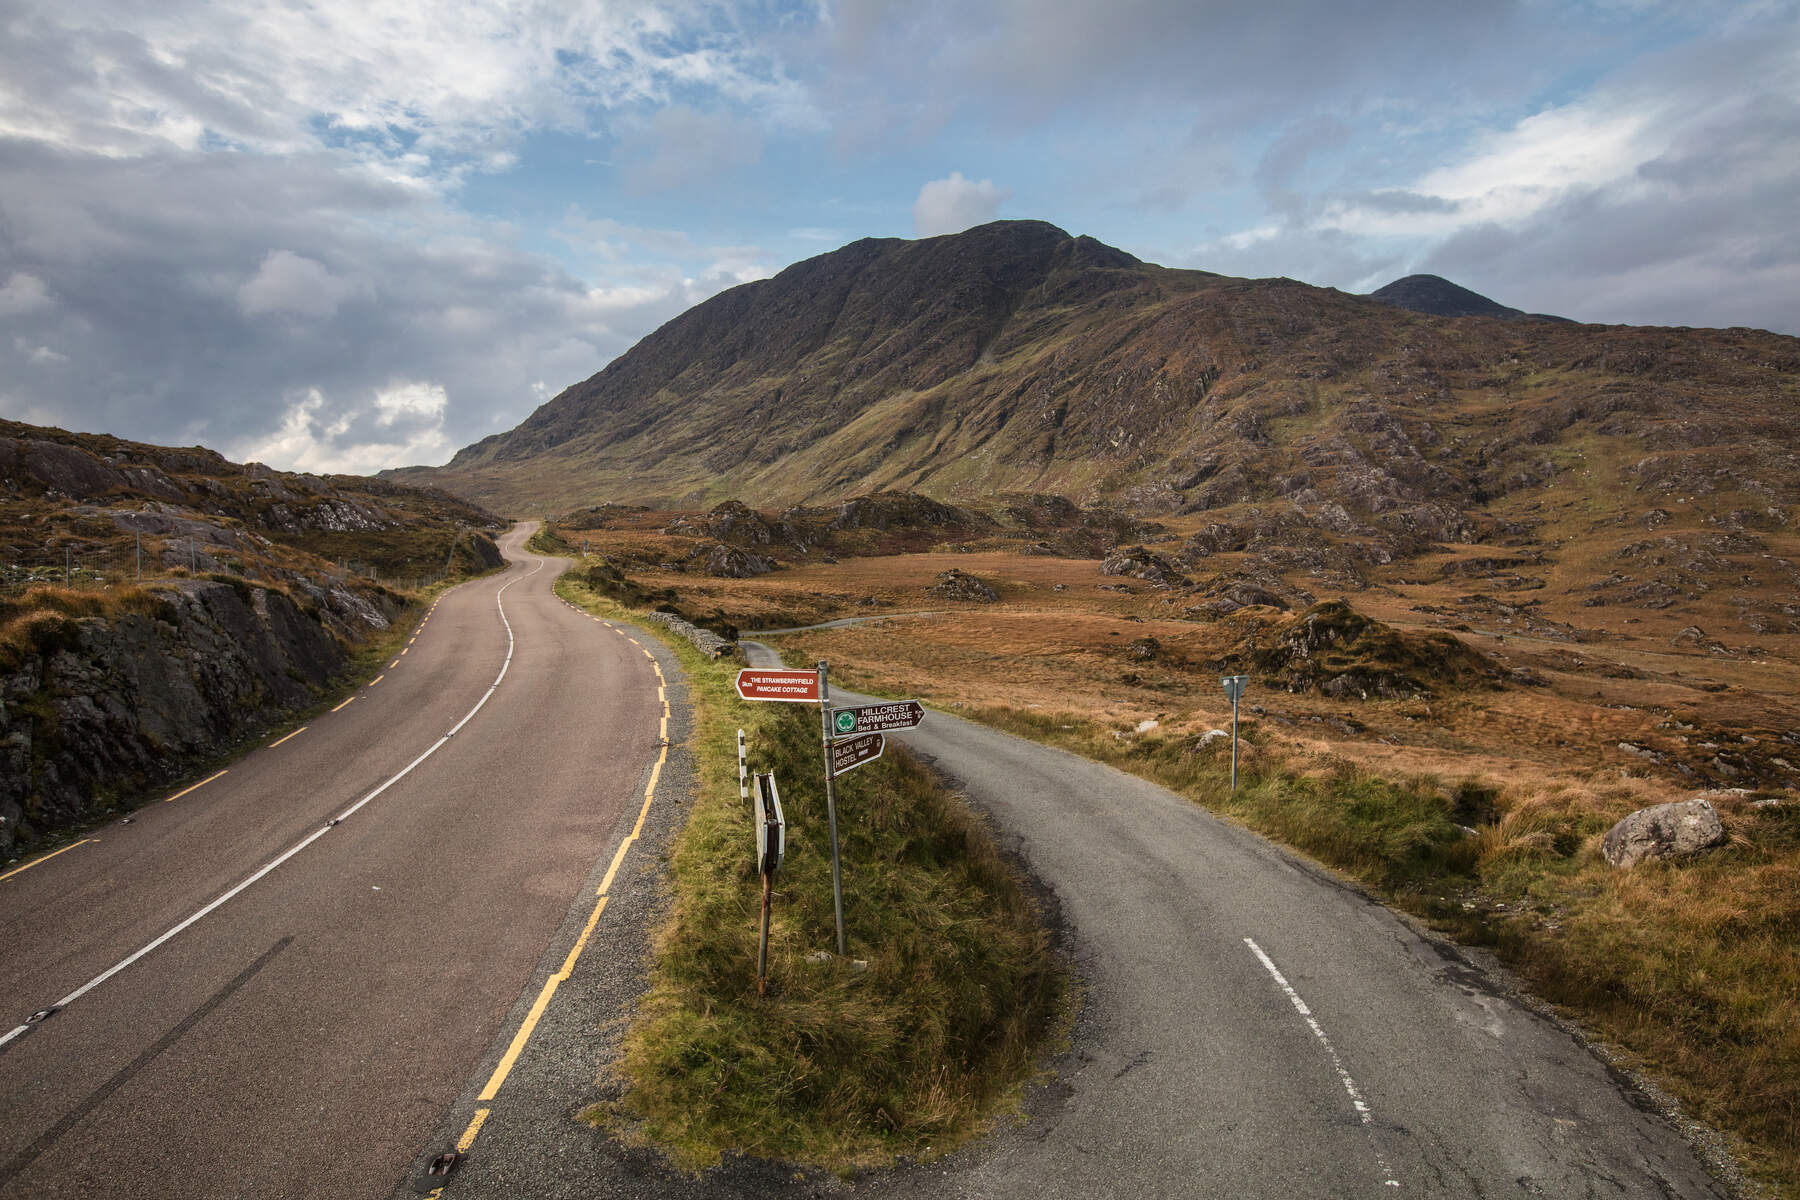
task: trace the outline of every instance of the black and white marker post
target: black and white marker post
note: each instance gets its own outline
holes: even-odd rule
[[[737,732],[738,773],[740,785],[740,799],[748,804],[749,794],[747,772],[746,733],[741,727]]]

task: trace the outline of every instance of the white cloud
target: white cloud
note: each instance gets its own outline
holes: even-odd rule
[[[38,365],[51,365],[69,362],[68,356],[54,350],[47,346],[41,345],[29,350],[29,358],[32,363]]]
[[[426,420],[441,428],[449,399],[445,390],[440,384],[423,382],[403,382],[377,393],[375,401],[379,425],[390,427],[404,420]]]
[[[731,6],[700,0],[628,0],[566,5],[483,0],[370,5],[363,0],[317,0],[303,6],[255,0],[220,0],[199,20],[187,5],[144,5],[132,0],[95,0],[81,5],[46,5],[8,22],[8,47],[0,47],[0,133],[110,157],[227,146],[283,155],[326,145],[345,147],[402,175],[453,183],[462,169],[503,169],[525,132],[543,128],[578,131],[632,106],[671,104],[677,96],[708,94],[788,127],[816,123],[805,96],[776,60],[740,33],[740,16]]]
[[[369,411],[337,407],[316,387],[290,398],[279,428],[268,436],[239,444],[232,456],[244,461],[265,462],[285,469],[328,474],[373,474],[386,468],[443,460],[452,448],[442,425],[447,400],[441,386],[417,382],[403,382],[375,395]],[[400,423],[415,426],[398,437],[357,436],[371,414],[375,427],[388,428]]]
[[[918,236],[927,237],[960,232],[972,226],[993,220],[1000,205],[1010,196],[1010,192],[995,185],[992,180],[970,181],[954,170],[948,178],[930,181],[923,185],[913,206],[913,223]]]
[[[245,314],[253,316],[274,313],[319,318],[331,316],[341,303],[358,290],[353,282],[334,276],[322,262],[282,249],[267,253],[253,277],[236,290],[238,305]]]
[[[44,281],[37,276],[21,272],[13,272],[4,287],[0,287],[0,317],[17,316],[50,307],[53,303]]]

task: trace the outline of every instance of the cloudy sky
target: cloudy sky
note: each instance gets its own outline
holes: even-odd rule
[[[824,0],[719,4],[698,0],[155,0],[8,0],[0,25],[0,416],[171,444],[200,444],[288,469],[358,471],[445,460],[458,447],[505,428],[697,300],[859,237],[937,235],[995,218],[1043,218],[1157,262],[1369,291],[1407,272],[1434,271],[1510,305],[1592,321],[1757,327],[1800,333],[1800,0],[1281,0]]]

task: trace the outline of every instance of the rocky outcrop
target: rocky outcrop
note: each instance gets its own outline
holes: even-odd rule
[[[1430,696],[1438,686],[1498,681],[1500,673],[1494,662],[1449,634],[1403,631],[1361,614],[1344,601],[1329,599],[1255,634],[1250,645],[1226,663],[1276,680],[1289,692],[1315,691],[1335,699],[1405,698]]]
[[[1104,575],[1135,578],[1159,587],[1186,586],[1189,582],[1170,561],[1140,545],[1115,551],[1102,561],[1099,571]]]
[[[398,611],[384,594],[363,595],[340,589],[322,590],[297,602],[284,591],[245,584],[195,580],[159,586],[112,615],[76,618],[47,615],[32,624],[27,642],[0,666],[0,852],[128,803],[186,773],[317,697],[347,660],[343,642],[333,629],[357,636],[388,625]]]
[[[1601,851],[1613,866],[1624,869],[1646,860],[1667,859],[1695,853],[1723,844],[1727,837],[1718,813],[1709,800],[1699,797],[1686,801],[1663,804],[1636,811],[1619,822],[1605,835]]]
[[[940,599],[986,603],[993,603],[1000,598],[994,586],[974,576],[953,568],[940,574],[934,584],[926,590],[929,595]]]
[[[704,574],[720,578],[748,578],[772,572],[778,566],[773,558],[755,554],[721,543],[709,547],[703,546],[697,549],[694,556]]]

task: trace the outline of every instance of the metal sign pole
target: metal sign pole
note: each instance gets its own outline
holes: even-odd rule
[[[763,873],[762,878],[762,891],[761,920],[757,977],[759,996],[766,994],[767,959],[771,913],[772,883],[772,873]]]
[[[1238,763],[1239,704],[1238,695],[1234,693],[1232,698],[1233,708],[1232,750],[1231,773],[1231,791],[1234,795],[1237,787]]]
[[[829,694],[827,663],[822,659],[817,665],[821,718],[822,742],[828,812],[837,943],[838,954],[842,956],[847,953],[844,920],[835,800],[835,780],[832,750],[832,729],[833,715]]]
[[[1232,793],[1236,794],[1239,753],[1239,701],[1250,678],[1247,674],[1221,677],[1221,683],[1233,706],[1231,766],[1230,784]]]

